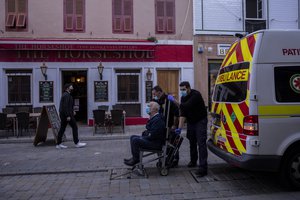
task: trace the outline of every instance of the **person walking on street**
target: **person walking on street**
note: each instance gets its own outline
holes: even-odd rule
[[[191,88],[189,82],[185,81],[180,83],[180,90],[181,100],[180,105],[173,96],[169,95],[168,99],[178,104],[180,108],[180,112],[179,125],[177,130],[176,128],[176,132],[180,133],[186,119],[187,122],[187,137],[189,141],[190,147],[190,162],[188,163],[188,167],[196,167],[198,158],[199,156],[199,168],[195,175],[202,177],[207,175],[207,159],[208,155],[207,148],[207,110],[204,101],[200,92]]]
[[[59,112],[61,123],[60,129],[58,133],[57,139],[57,143],[56,148],[59,149],[63,149],[68,147],[62,144],[62,138],[68,123],[71,126],[73,135],[73,140],[75,144],[75,147],[80,148],[86,146],[86,143],[83,143],[79,141],[78,136],[78,128],[74,115],[76,114],[73,108],[73,96],[72,98],[71,93],[73,90],[73,85],[69,83],[64,85],[64,92],[62,96],[60,101]]]

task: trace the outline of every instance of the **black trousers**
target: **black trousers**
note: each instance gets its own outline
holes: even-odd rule
[[[61,124],[60,129],[58,133],[57,140],[57,144],[61,144],[62,142],[62,138],[66,128],[68,124],[70,125],[72,129],[73,139],[73,140],[76,145],[79,141],[78,136],[78,127],[75,119],[74,116],[72,116],[70,121],[67,121],[67,118],[63,116],[60,116],[61,120]]]
[[[207,146],[206,141],[207,143],[207,118],[205,118],[194,124],[187,124],[187,138],[189,139],[190,149],[190,161],[194,163],[197,163],[198,157],[199,155],[199,169],[203,171],[207,171],[207,156],[208,158]]]

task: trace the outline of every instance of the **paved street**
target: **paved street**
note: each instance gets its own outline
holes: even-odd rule
[[[67,129],[68,142],[64,143],[70,147],[68,149],[60,150],[55,149],[51,129],[49,129],[47,143],[33,147],[33,137],[10,138],[0,137],[0,199],[94,199],[143,199],[147,200],[156,199],[231,199],[235,200],[244,199],[270,199],[274,200],[285,199],[300,199],[300,192],[291,192],[281,188],[275,173],[250,172],[230,166],[209,152],[209,175],[203,178],[197,178],[194,174],[195,169],[186,168],[189,159],[187,138],[183,143],[180,150],[180,160],[179,167],[170,169],[168,176],[160,176],[159,171],[155,166],[156,162],[146,164],[146,171],[149,178],[128,173],[128,167],[123,164],[123,159],[130,156],[129,142],[128,138],[132,134],[141,132],[144,126],[127,126],[125,134],[118,133],[110,134],[99,134],[92,136],[92,127],[80,127],[80,139],[88,144],[87,148],[78,149],[74,147],[71,135],[71,130]]]

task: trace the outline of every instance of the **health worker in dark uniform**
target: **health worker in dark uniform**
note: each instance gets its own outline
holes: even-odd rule
[[[162,89],[158,84],[157,86],[153,87],[152,90],[153,101],[157,102],[160,106],[160,110],[159,113],[164,116],[165,122],[168,126],[168,127],[170,131],[170,138],[175,137],[175,131],[178,127],[179,119],[179,107],[173,102],[168,100],[168,96]],[[176,167],[178,166],[179,158],[179,152],[178,150],[174,157],[174,159],[171,165],[171,167]],[[169,112],[168,114],[168,107],[170,103],[170,107]],[[168,123],[167,124],[167,119],[168,119]],[[170,114],[169,115],[169,116],[166,115]]]
[[[181,96],[180,109],[180,116],[178,129],[175,131],[180,133],[186,119],[187,122],[187,137],[189,141],[190,147],[190,161],[187,167],[196,167],[198,158],[199,158],[199,170],[195,173],[200,177],[207,176],[207,159],[208,155],[206,141],[207,143],[207,110],[204,101],[200,92],[191,88],[189,82],[185,81],[180,83],[180,92]],[[168,98],[170,100],[178,103],[174,98],[174,97],[169,95]]]

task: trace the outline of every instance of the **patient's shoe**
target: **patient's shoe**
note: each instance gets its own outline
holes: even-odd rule
[[[124,158],[124,162],[127,162],[131,160],[132,159],[134,158],[132,157],[130,158]]]
[[[137,164],[138,163],[140,162],[138,160],[134,160],[132,157],[132,159],[125,161],[124,160],[124,164],[128,165],[129,166],[133,166]]]

